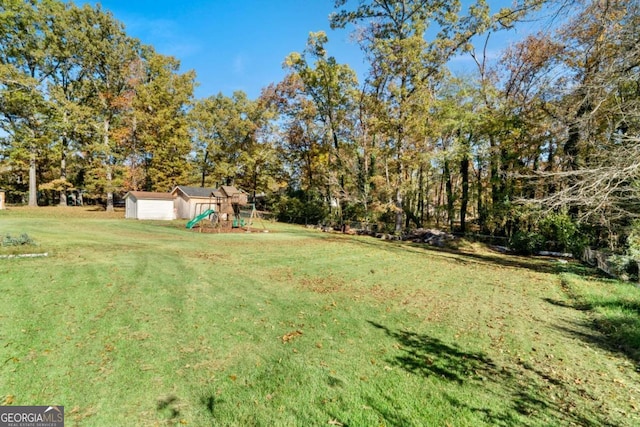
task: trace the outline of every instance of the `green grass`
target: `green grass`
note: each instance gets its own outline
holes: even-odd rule
[[[463,252],[445,252],[410,244],[326,233],[280,224],[268,224],[270,233],[207,234],[184,230],[184,222],[139,222],[77,208],[15,209],[0,212],[0,233],[26,233],[49,252],[48,258],[0,259],[0,405],[64,405],[68,426],[150,426],[161,425],[280,426],[341,425],[358,426],[599,425],[631,426],[640,424],[637,360],[629,334],[617,338],[602,329],[603,304],[581,301],[586,295],[602,292],[601,301],[624,299],[637,318],[638,289],[618,295],[621,284],[563,272],[553,261],[501,256],[467,244]]]
[[[563,283],[567,288],[568,292],[575,298],[576,307],[591,311],[591,315],[589,320],[597,331],[603,333],[604,337],[599,334],[592,336],[593,342],[600,342],[612,349],[624,352],[633,360],[640,363],[640,289],[637,284],[608,280],[600,280],[596,283],[589,281],[582,280],[574,275],[567,274],[562,277]]]

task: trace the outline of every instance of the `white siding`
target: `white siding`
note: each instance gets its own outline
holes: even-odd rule
[[[215,199],[213,199],[213,204],[211,198],[190,198],[190,218],[193,218],[209,209],[215,209]]]
[[[130,219],[136,219],[137,217],[137,201],[134,196],[130,196],[126,198],[125,207],[126,205],[125,214],[125,218]]]
[[[185,219],[192,219],[189,212],[190,206],[189,201],[185,200],[185,196],[179,191],[174,203],[178,218]]]
[[[171,220],[175,219],[174,210],[174,205],[173,200],[156,200],[137,200],[137,219],[164,220]]]
[[[174,206],[177,218],[186,219],[192,219],[208,209],[215,209],[215,198],[209,197],[203,197],[189,196],[182,191],[178,186],[172,193],[175,197]]]

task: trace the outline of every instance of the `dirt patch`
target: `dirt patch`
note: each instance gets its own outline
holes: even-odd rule
[[[195,253],[195,257],[202,259],[204,259],[210,261],[219,261],[227,259],[229,259],[229,256],[224,254],[209,253],[203,252],[197,252],[199,253]]]
[[[293,279],[293,269],[290,267],[279,267],[281,268],[276,268],[269,270],[266,274],[270,281],[277,282],[284,282],[286,281],[291,282]]]
[[[244,227],[240,228],[226,227],[195,227],[191,229],[192,232],[207,233],[266,233],[272,231],[261,228]]]
[[[421,290],[415,290],[409,291],[396,287],[389,287],[384,285],[378,284],[371,286],[354,286],[338,278],[329,276],[330,277],[309,277],[300,279],[298,286],[305,290],[320,294],[331,294],[340,293],[346,297],[356,301],[373,300],[379,303],[389,303],[421,308],[427,308],[433,305],[436,297],[433,293]]]
[[[345,290],[345,282],[331,277],[311,277],[307,278],[300,279],[300,284],[304,289],[309,290],[316,293],[325,294],[339,292]]]

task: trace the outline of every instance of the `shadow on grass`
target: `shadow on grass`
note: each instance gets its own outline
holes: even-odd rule
[[[423,335],[405,331],[395,332],[390,330],[384,326],[370,321],[369,323],[376,328],[382,330],[389,336],[397,340],[399,344],[403,346],[405,354],[397,357],[392,363],[411,373],[426,376],[434,375],[460,384],[471,379],[482,379],[488,377],[496,377],[507,374],[498,369],[492,360],[480,353],[466,352],[444,343],[438,339]]]
[[[564,326],[556,326],[558,330],[572,337],[576,337],[589,344],[597,346],[611,353],[618,353],[630,359],[638,364],[638,368],[640,372],[640,315],[637,310],[628,310],[623,302],[619,305],[610,302],[605,305],[614,308],[616,314],[602,315],[595,312],[585,321]],[[578,305],[571,307],[579,310],[592,309],[592,306]],[[549,302],[556,304],[554,300]]]
[[[482,353],[465,350],[424,334],[405,331],[395,331],[374,321],[368,321],[372,326],[382,331],[401,345],[402,353],[387,362],[412,374],[424,377],[434,377],[461,385],[474,386],[484,390],[495,389],[497,394],[505,396],[506,410],[475,406],[452,395],[448,395],[447,399],[453,406],[479,413],[484,420],[491,425],[505,426],[518,425],[537,425],[555,421],[559,424],[576,424],[586,426],[615,426],[596,411],[588,413],[578,413],[572,409],[573,399],[578,399],[581,392],[575,390],[561,379],[525,363],[517,363],[509,367],[500,367],[490,358]],[[549,387],[557,388],[559,395],[571,396],[565,400],[554,400],[549,391]],[[397,420],[380,410],[379,414],[392,424]]]
[[[616,311],[616,315],[602,316],[598,316],[593,321],[593,325],[596,330],[604,334],[607,339],[603,347],[612,350],[620,352],[635,362],[640,364],[640,316],[638,311],[624,309],[625,305],[621,304],[622,309]]]
[[[181,414],[180,409],[180,404],[179,399],[175,396],[171,395],[164,398],[158,399],[157,404],[157,410],[163,417],[172,421],[177,421]]]
[[[365,399],[367,406],[373,409],[387,424],[380,423],[380,425],[400,426],[409,426],[416,425],[409,418],[402,415],[395,409],[397,406],[395,399],[383,390],[378,390],[375,396],[367,396]]]
[[[542,300],[552,305],[560,307],[574,309],[580,311],[586,311],[591,310],[591,306],[587,304],[578,302],[574,300],[561,300],[550,298],[542,298]]]
[[[619,353],[640,364],[640,290],[626,284],[621,284],[614,281],[613,286],[619,287],[620,294],[611,291],[606,297],[592,296],[587,293],[581,294],[570,286],[570,282],[563,278],[563,290],[569,299],[560,301],[555,299],[546,298],[542,299],[552,305],[588,312],[585,320],[565,326],[558,326],[557,329],[569,335],[613,353]]]
[[[493,253],[488,250],[484,253],[476,253],[455,249],[434,247],[429,245],[403,241],[383,241],[370,237],[362,237],[357,239],[352,239],[351,242],[372,247],[381,248],[394,252],[427,253],[431,256],[441,257],[464,264],[473,263],[485,265],[529,270],[541,273],[555,274],[564,273],[571,273],[579,276],[599,279],[609,277],[594,268],[584,265],[577,261],[573,260],[568,261],[564,260],[559,261],[551,257],[526,256],[498,253]]]
[[[407,241],[389,240],[384,240],[369,236],[356,236],[334,233],[314,233],[314,238],[321,239],[328,242],[346,243],[384,250],[394,253],[403,253],[426,254],[463,264],[472,263],[490,266],[532,270],[536,272],[552,274],[569,273],[584,277],[599,279],[610,277],[595,268],[590,267],[575,260],[568,260],[545,256],[524,256],[493,251],[488,248],[481,252],[473,252],[455,247],[439,247]],[[299,230],[294,230],[290,233],[299,234],[303,232]],[[309,232],[305,229],[304,236],[310,236]]]
[[[576,260],[557,259],[552,257],[536,256],[524,256],[511,254],[489,253],[474,253],[443,249],[431,247],[426,247],[423,249],[431,253],[444,252],[456,255],[463,259],[469,260],[473,260],[479,263],[511,268],[531,270],[540,273],[555,274],[568,273],[576,275],[581,277],[595,279],[610,279],[610,277],[603,272],[595,268],[586,265]]]

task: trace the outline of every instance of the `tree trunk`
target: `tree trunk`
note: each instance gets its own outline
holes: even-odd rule
[[[37,206],[37,180],[36,176],[37,168],[37,157],[35,145],[31,145],[30,149],[29,168],[29,187],[28,206],[34,207]]]
[[[481,231],[485,233],[486,217],[485,208],[483,202],[483,196],[482,173],[483,169],[480,161],[478,161],[477,186],[477,206],[478,224]]]
[[[490,174],[489,178],[491,195],[492,205],[492,209],[495,209],[499,205],[501,200],[500,187],[501,186],[499,172],[499,152],[494,139],[493,136],[490,136],[490,145],[489,162]]]
[[[201,187],[204,188],[205,186],[205,182],[207,171],[207,166],[208,154],[209,154],[208,150],[205,150],[205,152],[202,166],[201,179]]]
[[[460,168],[462,184],[462,193],[460,211],[460,231],[465,234],[466,231],[466,219],[467,207],[469,199],[469,159],[466,153],[460,163]]]
[[[106,191],[106,212],[114,212],[113,187],[113,175],[111,163],[111,157],[108,153],[106,160],[106,171],[105,175],[106,183],[105,187]],[[109,133],[110,123],[108,118],[105,118],[103,124],[104,128],[103,143],[104,143],[106,152],[109,153]]]
[[[444,172],[440,178],[440,180],[439,189],[436,189],[436,203],[434,208],[435,212],[436,222],[436,228],[439,228],[440,224],[441,216],[441,211],[440,209],[442,205],[443,190],[445,178]]]
[[[63,187],[61,188],[59,196],[59,206],[67,206],[67,189],[66,185],[67,173],[67,150],[69,141],[68,140],[66,130],[68,126],[68,116],[66,112],[63,115],[63,124],[65,129],[62,133],[60,152],[61,157],[60,166],[60,179],[62,182]]]
[[[404,196],[402,191],[404,170],[400,158],[399,158],[398,183],[397,183],[395,199],[396,216],[395,219],[395,234],[400,234],[403,228],[404,208]]]
[[[424,193],[424,166],[421,164],[419,168],[418,187],[418,204],[417,208],[420,225],[418,227],[422,227],[424,220],[424,198],[425,200]]]
[[[395,220],[395,233],[400,234],[402,230],[403,222],[403,197],[399,187],[396,189],[395,206],[396,211]]]
[[[447,159],[444,163],[443,174],[445,182],[445,187],[447,199],[447,213],[450,231],[454,231],[454,210],[453,189],[449,164]]]
[[[63,187],[60,191],[59,198],[60,196],[59,206],[67,206],[67,189],[66,185],[67,173],[67,163],[66,165],[67,147],[68,142],[66,136],[63,136],[62,141],[61,153],[60,170],[60,180],[62,181]]]
[[[253,178],[253,188],[252,199],[255,207],[256,195],[257,191],[258,171],[258,165],[256,164],[254,165]]]

